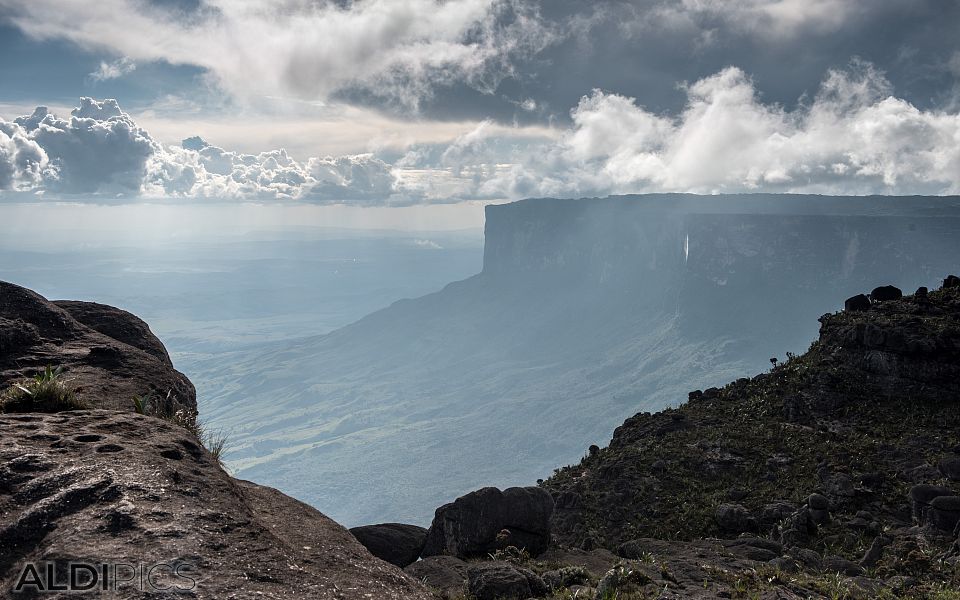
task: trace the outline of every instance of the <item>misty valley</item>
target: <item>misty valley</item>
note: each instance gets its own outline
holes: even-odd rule
[[[939,0],[606,0],[0,0],[0,597],[15,600],[717,600],[960,600],[960,2]]]

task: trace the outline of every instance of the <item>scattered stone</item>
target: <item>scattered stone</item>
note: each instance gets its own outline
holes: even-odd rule
[[[468,564],[462,560],[452,556],[437,555],[425,558],[409,565],[402,570],[414,579],[433,589],[440,591],[443,596],[449,598],[459,598],[463,596],[466,585]]]
[[[919,484],[912,487],[909,492],[913,520],[920,524],[925,524],[927,512],[929,510],[931,501],[940,496],[952,496],[953,492],[947,487],[927,484]]]
[[[762,514],[762,522],[768,525],[773,525],[787,519],[796,512],[797,508],[794,504],[783,501],[768,504],[763,507]]]
[[[823,559],[821,566],[822,570],[827,573],[837,573],[852,577],[863,575],[864,569],[855,563],[839,556],[829,556]]]
[[[542,579],[549,589],[554,590],[558,590],[576,585],[583,585],[589,583],[589,574],[585,568],[576,566],[565,566],[558,569],[548,571],[542,574]]]
[[[824,511],[829,510],[829,501],[826,496],[818,493],[812,493],[807,499],[807,504],[811,509]]]
[[[938,496],[931,500],[927,514],[927,520],[933,526],[942,531],[953,533],[960,522],[960,496]]]
[[[359,542],[370,551],[373,555],[401,568],[405,567],[418,559],[426,541],[427,530],[419,526],[395,523],[387,523],[350,528],[350,531]]]
[[[758,526],[757,521],[746,508],[739,504],[731,503],[724,503],[717,508],[715,514],[715,520],[720,529],[727,532],[734,533],[752,532],[757,530]]]
[[[823,560],[820,554],[813,550],[808,548],[791,548],[788,553],[791,556],[809,568],[815,570],[821,569]]]
[[[842,504],[856,495],[855,487],[852,478],[848,475],[844,473],[835,473],[827,476],[823,479],[822,483],[825,494],[829,499],[832,499],[834,504]]]
[[[917,582],[916,578],[910,576],[900,575],[896,575],[885,580],[885,585],[895,593],[899,594],[907,591],[916,586]]]
[[[801,567],[797,560],[789,557],[776,557],[767,562],[773,568],[785,573],[796,573],[800,571]]]
[[[876,565],[882,557],[884,548],[892,542],[892,539],[886,536],[876,536],[859,564],[865,568],[870,568]]]

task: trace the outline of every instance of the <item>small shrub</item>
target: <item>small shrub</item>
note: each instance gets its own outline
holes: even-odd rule
[[[0,412],[7,413],[41,412],[48,413],[85,409],[89,407],[85,402],[78,398],[63,376],[62,367],[54,368],[47,366],[44,371],[38,374],[31,380],[13,384],[0,398]]]
[[[569,587],[575,585],[584,585],[588,583],[590,579],[590,576],[587,570],[581,566],[565,566],[567,567],[562,567],[558,570],[562,587]]]
[[[511,545],[493,552],[488,555],[492,560],[503,561],[519,565],[526,563],[532,558],[526,549],[521,549]]]

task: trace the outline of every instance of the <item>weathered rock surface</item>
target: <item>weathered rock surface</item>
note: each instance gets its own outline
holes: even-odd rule
[[[351,528],[350,532],[375,556],[402,568],[416,561],[420,556],[426,542],[427,530],[419,526],[395,523],[388,523]]]
[[[115,562],[182,565],[196,581],[196,587],[175,597],[218,599],[232,598],[386,598],[427,600],[431,596],[420,584],[391,565],[372,556],[347,530],[305,505],[272,489],[231,478],[210,454],[180,427],[165,421],[128,412],[93,410],[42,414],[0,414],[0,588],[9,591],[27,561]],[[117,598],[157,598],[160,591],[123,586]],[[189,580],[172,580],[166,583],[188,587]]]
[[[52,302],[29,290],[6,282],[0,282],[0,387],[6,388],[11,382],[31,376],[48,366],[64,368],[64,375],[79,397],[93,408],[131,410],[134,396],[154,395],[171,412],[182,408],[196,410],[196,394],[193,384],[181,373],[175,370],[163,345],[150,331],[146,323],[128,312],[101,304],[70,301]]]
[[[437,509],[428,534],[422,556],[445,554],[465,558],[480,556],[511,546],[525,550],[535,557],[546,549],[550,540],[551,517],[555,503],[548,491],[534,487],[500,489],[488,487],[467,494]]]

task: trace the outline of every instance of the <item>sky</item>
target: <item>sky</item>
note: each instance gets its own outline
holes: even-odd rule
[[[955,0],[159,0],[0,0],[0,201],[265,203],[381,207],[497,202],[527,197],[578,197],[668,191],[707,193],[764,191],[845,194],[958,194],[960,187],[960,3]]]

